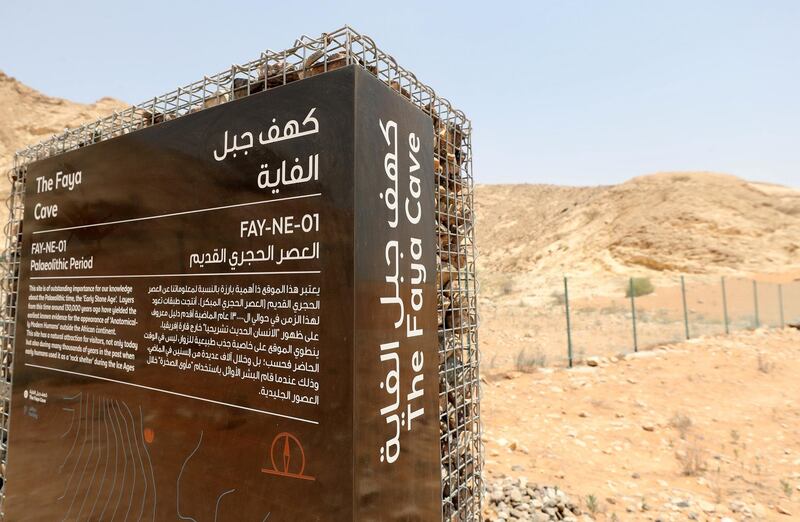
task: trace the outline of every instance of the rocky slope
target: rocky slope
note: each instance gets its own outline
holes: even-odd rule
[[[103,98],[92,104],[81,104],[62,99],[47,96],[25,85],[0,71],[0,168],[4,173],[12,164],[14,152],[28,145],[34,144],[62,131],[66,128],[78,126],[127,107],[123,102],[110,98]]]
[[[512,276],[519,289],[541,285],[541,279],[550,276],[652,275],[660,273],[721,274],[785,273],[800,270],[800,190],[780,186],[749,182],[729,175],[700,172],[659,173],[640,177],[619,185],[581,188],[546,185],[481,185],[476,188],[477,230],[480,274],[491,295]]]

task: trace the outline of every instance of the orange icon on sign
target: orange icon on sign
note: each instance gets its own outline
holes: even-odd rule
[[[304,474],[305,468],[305,456],[303,448],[298,438],[287,432],[282,432],[275,436],[272,443],[270,451],[270,458],[273,469],[262,468],[261,472],[274,475],[313,481],[315,478]]]

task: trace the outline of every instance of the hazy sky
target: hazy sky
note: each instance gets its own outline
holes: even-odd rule
[[[671,170],[715,170],[755,179],[800,186],[800,1],[622,1],[438,2],[409,0],[386,2],[149,1],[123,2],[95,1],[6,0],[1,7],[0,69],[44,93],[83,102],[109,95],[133,104],[258,56],[260,50],[288,48],[301,33],[315,35],[348,24],[367,35],[473,119],[476,180],[483,183],[512,182],[571,184],[608,184],[649,172]]]

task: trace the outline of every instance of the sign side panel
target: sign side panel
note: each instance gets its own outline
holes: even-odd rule
[[[433,153],[433,134],[431,118],[366,72],[358,71],[356,86],[356,335],[356,520],[407,521],[428,521],[441,519],[438,402],[438,361],[435,280],[436,276]]]

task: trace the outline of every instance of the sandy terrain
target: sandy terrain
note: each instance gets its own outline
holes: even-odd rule
[[[787,329],[749,332],[682,343],[590,367],[584,366],[572,370],[486,371],[482,410],[485,424],[486,464],[489,481],[501,474],[527,477],[530,482],[558,485],[580,500],[585,513],[589,494],[596,498],[598,520],[645,520],[687,520],[692,512],[701,520],[720,520],[724,515],[740,521],[749,512],[754,520],[800,520],[800,332]]]

